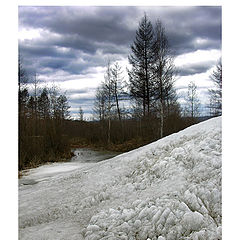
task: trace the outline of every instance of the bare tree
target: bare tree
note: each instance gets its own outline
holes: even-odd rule
[[[110,61],[108,61],[107,68],[104,78],[105,78],[104,87],[104,91],[106,96],[107,102],[107,111],[108,127],[107,136],[108,134],[108,145],[111,141],[111,126],[112,112],[112,108],[114,105],[114,95],[113,97],[114,89],[114,85],[112,79],[112,73],[110,65]]]
[[[39,121],[38,110],[38,100],[39,86],[39,82],[40,82],[38,78],[37,79],[37,74],[38,73],[34,72],[31,78],[32,78],[32,83],[33,95],[31,101],[32,106],[31,107],[33,111],[32,110],[33,115],[32,116],[34,120],[34,135],[37,136],[38,134],[38,125]]]
[[[124,88],[123,83],[122,70],[120,65],[119,65],[117,61],[111,68],[111,78],[113,90],[113,95],[116,108],[118,117],[118,119],[121,123],[122,118],[121,113],[120,103],[121,97],[124,95],[123,86]]]
[[[222,115],[222,66],[221,59],[220,59],[216,67],[216,68],[211,75],[210,78],[213,81],[214,85],[214,89],[210,89],[209,91],[210,101],[210,114],[213,116],[218,116]]]
[[[191,81],[188,86],[188,90],[187,95],[185,99],[186,103],[185,111],[187,116],[190,116],[192,118],[198,117],[200,113],[199,110],[200,105],[200,101],[197,94],[197,88],[196,84],[192,81]]]
[[[79,108],[79,113],[78,111],[79,115],[79,120],[82,121],[83,121],[83,113],[84,115],[81,105]]]
[[[48,96],[48,92],[47,88],[43,88],[41,95],[38,98],[38,110],[40,119],[46,119],[50,117],[50,101]],[[32,100],[34,101],[33,98]]]
[[[59,87],[54,84],[47,90],[49,91],[50,99],[50,114],[52,118],[57,118],[58,116],[58,105],[57,100],[59,93],[60,90]]]
[[[107,108],[107,104],[105,90],[102,83],[97,89],[96,91],[94,104],[93,111],[97,117],[98,120],[103,121],[105,120]]]
[[[154,97],[157,101],[156,105],[160,114],[160,118],[159,137],[162,138],[163,134],[164,117],[165,111],[168,116],[169,115],[170,105],[172,101],[176,99],[176,93],[174,89],[174,75],[176,74],[176,70],[173,61],[173,57],[172,57],[167,37],[165,33],[165,30],[160,21],[161,20],[157,20],[155,27],[155,42],[154,51],[156,59],[154,66],[154,88],[155,92]]]
[[[29,77],[26,71],[23,66],[23,62],[22,58],[19,53],[18,64],[18,102],[19,120],[19,125],[21,120],[20,117],[22,116],[26,117],[25,116],[27,113],[26,109],[29,96],[27,85],[28,80],[29,82]]]
[[[18,87],[19,93],[23,87],[24,90],[26,87],[27,82],[28,84],[29,78],[29,77],[26,71],[23,66],[23,61],[21,56],[19,53],[18,60]]]

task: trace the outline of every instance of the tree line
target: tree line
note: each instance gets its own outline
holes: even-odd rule
[[[18,70],[18,92],[19,100],[18,98],[19,116],[19,145],[18,150],[19,170],[29,167],[36,166],[41,163],[54,161],[71,157],[70,156],[70,149],[67,137],[64,132],[65,121],[69,116],[69,107],[67,99],[65,95],[60,93],[59,89],[56,86],[40,88],[38,79],[35,74],[32,84],[33,88],[32,94],[29,93],[29,84],[30,78],[22,66],[21,60],[19,57]]]
[[[165,30],[159,19],[154,26],[145,14],[139,25],[134,42],[131,46],[131,53],[128,58],[131,67],[128,71],[129,80],[128,83],[123,81],[122,70],[118,63],[113,64],[111,67],[109,62],[105,76],[105,80],[97,90],[94,111],[98,119],[104,126],[104,121],[107,121],[108,144],[111,142],[111,122],[118,120],[123,140],[124,138],[124,130],[123,119],[134,120],[138,126],[137,132],[140,137],[147,139],[149,138],[153,139],[163,137],[164,133],[164,124],[166,120],[174,115],[177,119],[180,115],[180,106],[177,100],[177,95],[174,86],[176,71],[173,61],[174,60],[171,52]],[[131,101],[131,107],[129,112],[124,107],[120,108],[120,102],[127,99]]]
[[[174,64],[174,59],[164,27],[159,20],[153,25],[145,13],[139,24],[128,58],[130,66],[127,70],[128,80],[124,79],[123,69],[118,62],[112,63],[108,61],[103,82],[97,87],[93,109],[94,121],[83,121],[83,109],[79,106],[79,120],[69,119],[69,106],[66,96],[55,87],[38,89],[37,76],[33,80],[33,90],[30,95],[26,84],[28,77],[19,61],[19,169],[36,164],[69,157],[71,153],[70,148],[81,146],[96,147],[121,151],[127,151],[178,131],[198,122],[200,102],[197,93],[197,85],[193,82],[189,83],[187,94],[185,98],[186,105],[183,109],[179,103],[175,87],[176,76],[178,72]],[[222,114],[222,66],[221,59],[210,77],[214,83],[214,88],[209,90],[210,103],[208,107],[211,116],[218,116]]]
[[[112,64],[108,61],[105,79],[97,89],[93,111],[105,135],[101,139],[109,144],[113,142],[117,133],[119,136],[118,141],[128,141],[130,132],[135,132],[130,135],[139,138],[144,143],[155,140],[182,129],[192,124],[197,122],[200,114],[200,101],[198,97],[196,84],[192,82],[189,83],[187,93],[185,97],[185,108],[181,107],[178,101],[178,96],[174,85],[178,71],[174,64],[174,59],[165,30],[162,24],[158,19],[154,26],[145,14],[141,20],[138,27],[135,38],[131,46],[131,52],[128,57],[131,68],[127,69],[128,75],[128,81],[124,81],[122,69],[117,62]],[[208,107],[210,110],[210,116],[216,116],[220,114],[219,110],[222,107],[216,102],[221,102],[221,87],[216,86],[217,90],[209,90],[211,102]],[[216,84],[221,80],[221,76],[214,71],[211,78],[215,78]],[[131,104],[126,108],[124,105],[126,98]],[[127,126],[131,123],[133,126],[130,131]],[[220,71],[218,64],[217,71]]]

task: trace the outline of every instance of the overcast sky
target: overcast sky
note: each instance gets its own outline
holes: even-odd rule
[[[100,82],[104,80],[104,75],[108,59],[119,62],[125,70],[128,64],[127,58],[130,53],[130,46],[133,42],[138,25],[145,12],[153,23],[159,18],[165,28],[175,59],[175,64],[179,70],[179,75],[176,82],[176,88],[181,100],[190,81],[194,81],[198,87],[199,96],[203,105],[208,102],[207,95],[207,89],[213,86],[209,77],[221,55],[221,7],[129,7],[125,6],[117,7],[36,7],[19,7],[19,47],[25,68],[31,73],[36,71],[39,80],[45,85],[53,82],[67,93],[72,117],[76,116],[80,105],[83,109],[85,117],[89,117],[92,111],[95,91]]]

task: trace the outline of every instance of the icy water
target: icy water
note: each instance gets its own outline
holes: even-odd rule
[[[71,162],[83,162],[81,163],[97,162],[102,161],[113,157],[121,153],[117,152],[107,151],[97,151],[85,148],[76,148],[78,149],[74,149],[73,151],[75,155],[71,160]]]
[[[79,148],[71,150],[73,151],[75,156],[68,162],[64,162],[58,163],[60,162],[50,164],[46,164],[37,168],[30,169],[23,172],[23,175],[21,179],[19,179],[19,184],[20,186],[25,185],[33,185],[43,181],[48,181],[57,176],[76,169],[83,168],[87,167],[87,166],[96,164],[97,162],[105,160],[113,157],[120,154],[119,152],[103,151],[97,151],[89,149],[83,148]]]

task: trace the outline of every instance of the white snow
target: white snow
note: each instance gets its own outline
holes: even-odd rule
[[[79,164],[79,162],[67,162],[63,163],[53,163],[44,165],[37,168],[32,169],[23,171],[24,176],[20,179],[19,180],[19,184],[22,185],[28,185],[35,184],[39,182],[49,180],[56,177],[60,176],[64,173],[70,172],[77,169],[82,169],[83,172],[86,168],[88,169],[94,163],[83,163]]]
[[[143,147],[102,162],[82,164],[79,168],[68,171],[59,171],[57,177],[48,178],[44,181],[39,181],[33,185],[19,185],[19,239],[85,239],[89,240],[106,239],[146,240],[207,239],[221,239],[221,127],[221,116],[190,127],[182,131]],[[41,168],[30,171],[29,175],[23,178],[36,179],[37,174],[43,173]],[[47,175],[47,167],[44,171]]]
[[[195,231],[200,230],[203,223],[203,215],[198,212],[194,212],[190,211],[185,213],[182,220],[182,224],[186,230],[191,230]]]

